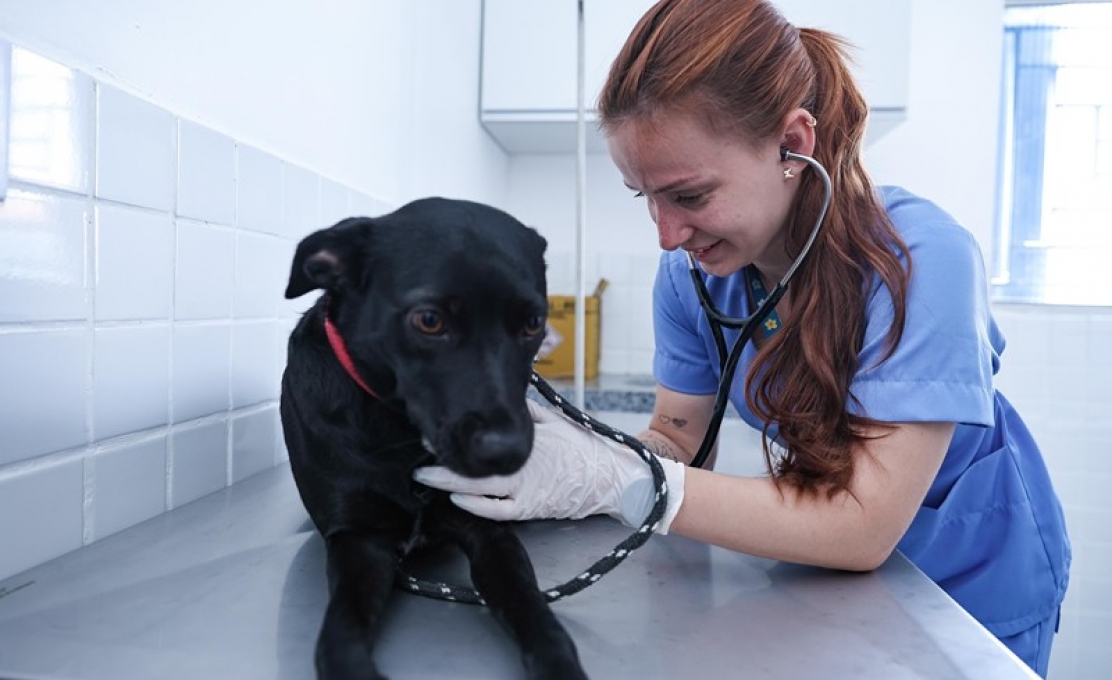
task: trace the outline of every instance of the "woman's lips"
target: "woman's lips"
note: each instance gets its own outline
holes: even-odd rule
[[[694,249],[689,249],[688,251],[696,260],[701,262],[706,260],[713,256],[713,254],[718,246],[723,242],[718,240],[717,242],[705,247]]]

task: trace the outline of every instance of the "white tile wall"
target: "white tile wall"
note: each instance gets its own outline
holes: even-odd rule
[[[235,277],[235,234],[232,229],[179,218],[177,222],[177,233],[175,279],[175,317],[180,320],[195,319],[230,319],[232,312]]]
[[[11,575],[80,547],[83,543],[84,504],[83,499],[84,480],[82,455],[64,455],[41,463],[21,466],[17,469],[0,469],[0,543],[5,547],[0,553],[0,574]]]
[[[1107,642],[1112,633],[1112,483],[1112,360],[1107,348],[1112,347],[1112,313],[1111,309],[1000,305],[994,311],[1008,341],[997,383],[1028,421],[1042,449],[1064,507],[1074,552],[1074,561],[1059,634],[1052,653],[1050,677],[1055,680],[1098,680],[1112,676],[1112,647]]]
[[[23,190],[14,188],[9,191],[0,214],[0,265],[3,269],[4,302],[0,309],[0,322],[62,321],[84,319],[87,313],[87,206],[83,199],[69,195],[48,193],[34,188]],[[42,224],[51,224],[51,229],[43,229]]]
[[[40,330],[18,329],[0,333],[0,417],[3,435],[0,439],[0,466],[84,444],[87,440],[86,424],[89,356],[87,333],[83,330],[45,328]]]
[[[166,509],[167,438],[164,432],[153,438],[139,441],[125,441],[97,448],[86,464],[86,485],[92,487],[91,501],[86,523],[86,534],[90,540],[95,540],[127,528],[161,513]]]
[[[658,254],[631,254],[607,243],[603,249],[589,257],[586,269],[586,278],[589,294],[602,278],[609,283],[601,297],[600,350],[600,372],[610,374],[651,374],[653,349],[652,308],[652,285],[658,262]],[[549,259],[551,269],[558,273],[550,282],[550,291],[563,294],[574,294],[574,271],[562,277],[559,272],[569,269],[574,270],[574,261],[570,254],[554,253]]]
[[[99,441],[134,432],[163,426],[168,423],[169,407],[169,384],[170,329],[167,325],[96,328],[94,333],[93,382],[93,439]]]
[[[96,197],[107,200],[168,211],[173,208],[175,170],[176,131],[175,119],[169,112],[109,86],[97,84],[97,98],[95,171]],[[86,115],[84,111],[75,115]]]
[[[173,423],[181,423],[226,411],[230,408],[231,344],[231,325],[226,324],[203,324],[179,325],[174,329],[172,374],[174,378],[171,402]]]
[[[228,433],[229,425],[227,419],[213,419],[203,422],[193,423],[180,428],[175,428],[171,435],[171,444],[170,448],[171,464],[169,507],[177,507],[222,488],[227,484],[228,447],[229,441]]]
[[[73,112],[89,110],[94,94],[93,82],[90,78],[33,53],[17,49],[12,56],[12,83],[9,125],[9,169],[11,173],[42,185],[84,193],[89,187],[90,164],[93,150],[93,131],[90,118]]]
[[[187,121],[179,121],[179,147],[177,215],[230,226],[235,223],[236,197],[236,152],[234,140]]]
[[[237,180],[237,211],[238,227],[244,229],[278,235],[282,235],[282,200],[274,198],[282,195],[282,163],[277,158],[248,146],[240,145],[238,149]]]
[[[276,464],[277,438],[280,429],[276,408],[269,407],[262,410],[238,414],[233,418],[231,426],[233,449],[231,468],[231,481],[234,483],[273,466]]]
[[[290,239],[301,239],[307,232],[305,225],[316,225],[325,226],[324,221],[319,219],[320,178],[309,171],[295,166],[283,165],[282,208],[282,234]]]
[[[279,315],[281,298],[273,289],[273,282],[287,276],[294,249],[289,241],[266,234],[259,234],[242,231],[236,235],[235,256],[234,296],[233,303],[234,316],[238,318],[272,318]]]
[[[350,191],[341,185],[331,180],[323,179],[320,182],[320,199],[318,221],[324,225],[330,225],[344,218],[352,215],[350,208]]]
[[[232,328],[232,406],[236,409],[255,405],[273,398],[274,386],[279,384],[281,376],[279,370],[284,364],[284,356],[278,351],[279,347],[272,341],[280,332],[279,325],[271,321],[238,323]]]
[[[170,318],[173,301],[174,267],[174,226],[170,214],[118,205],[100,204],[95,210],[95,274],[96,280],[95,317],[97,321],[128,320],[166,320]]]
[[[0,208],[0,579],[208,494],[286,460],[276,407],[287,335],[313,296],[287,303],[282,297],[297,239],[351,213],[381,214],[390,208],[383,202],[187,120],[150,103],[17,47],[13,60],[11,188]]]

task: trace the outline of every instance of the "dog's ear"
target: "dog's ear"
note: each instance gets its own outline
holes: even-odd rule
[[[362,276],[364,246],[372,220],[368,218],[348,218],[329,228],[316,231],[305,238],[299,243],[293,260],[285,298],[292,299],[318,288],[332,290],[359,282]]]
[[[528,230],[532,233],[532,237],[535,246],[540,252],[542,256],[546,253],[548,243],[537,228],[530,226]]]

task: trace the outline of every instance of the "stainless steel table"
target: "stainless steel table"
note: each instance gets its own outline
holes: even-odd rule
[[[323,544],[308,523],[287,467],[282,466],[0,583],[0,677],[21,679],[174,680],[312,679],[312,649],[326,599]],[[899,554],[871,574],[853,574],[795,566],[733,553],[674,536],[656,537],[595,585],[553,606],[576,642],[587,671],[596,679],[839,678],[967,678],[1003,680],[1036,676]],[[522,668],[515,647],[484,608],[398,593],[388,614],[377,654],[381,669],[393,679],[522,678]],[[544,587],[565,581],[596,560],[629,532],[606,517],[576,522],[539,522],[519,525]],[[452,556],[432,575],[465,583],[463,559]]]

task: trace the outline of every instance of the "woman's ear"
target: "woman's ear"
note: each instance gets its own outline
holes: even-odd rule
[[[816,140],[815,130],[817,122],[814,116],[804,108],[796,108],[785,117],[780,143],[781,147],[786,148],[791,152],[807,156],[813,156]]]

